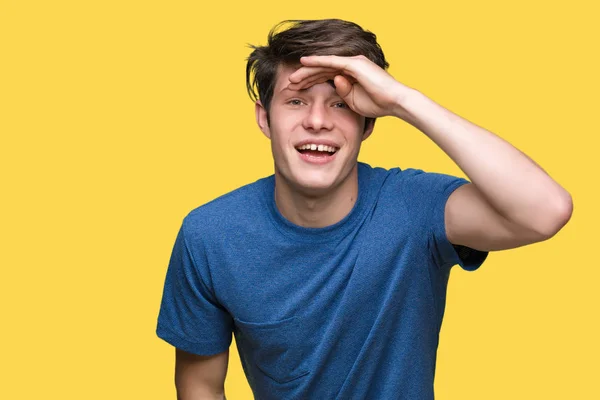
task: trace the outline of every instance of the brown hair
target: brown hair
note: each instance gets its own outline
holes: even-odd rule
[[[382,68],[387,69],[389,65],[385,58],[382,50],[376,39],[376,35],[365,30],[355,23],[337,19],[326,19],[322,20],[287,20],[281,22],[271,29],[268,35],[268,46],[248,46],[254,49],[247,59],[246,74],[246,85],[249,96],[253,101],[260,100],[267,113],[267,123],[269,108],[277,76],[278,67],[283,64],[295,65],[300,63],[300,57],[311,55],[326,55],[349,56],[363,55]],[[366,118],[365,130],[369,123],[374,118]],[[290,26],[282,30],[286,25]]]

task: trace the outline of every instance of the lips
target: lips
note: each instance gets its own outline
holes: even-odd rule
[[[320,165],[328,163],[332,161],[336,158],[337,154],[337,149],[333,152],[325,151],[313,150],[305,149],[299,150],[297,149],[299,155],[302,160],[308,163]]]
[[[296,150],[301,153],[315,153],[315,155],[318,153],[328,154],[332,154],[336,152],[337,148],[320,144],[321,145],[311,144],[307,144],[305,145],[299,146]]]
[[[304,162],[316,165],[320,165],[328,163],[334,160],[340,147],[337,143],[329,140],[312,138],[313,139],[307,139],[299,142],[294,146],[300,157]]]

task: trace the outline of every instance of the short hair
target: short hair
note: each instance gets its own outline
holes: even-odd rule
[[[321,20],[289,20],[283,21],[273,27],[268,35],[268,42],[266,46],[259,46],[249,45],[253,50],[247,59],[246,74],[246,85],[249,96],[253,101],[260,100],[267,113],[267,122],[278,70],[281,65],[295,65],[300,64],[300,57],[312,55],[364,56],[382,68],[387,69],[389,65],[380,46],[376,40],[376,35],[364,29],[355,23],[338,19],[325,19]],[[367,118],[365,122],[365,130],[369,123],[375,118]]]

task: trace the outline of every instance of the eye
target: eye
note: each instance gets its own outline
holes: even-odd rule
[[[344,102],[336,102],[334,105],[335,107],[340,108],[348,108],[348,105]]]
[[[289,100],[287,103],[291,105],[296,106],[302,105],[302,101],[298,99],[291,99],[293,100]]]

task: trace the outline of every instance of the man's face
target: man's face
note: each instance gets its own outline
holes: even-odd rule
[[[364,131],[365,118],[352,111],[336,92],[331,83],[320,83],[299,91],[286,89],[289,83],[288,77],[298,68],[290,66],[280,66],[269,111],[270,125],[266,121],[266,111],[259,102],[256,107],[257,121],[261,129],[270,139],[275,165],[275,173],[282,178],[291,189],[313,195],[322,195],[346,182],[356,165],[361,143],[371,133],[372,127]]]

